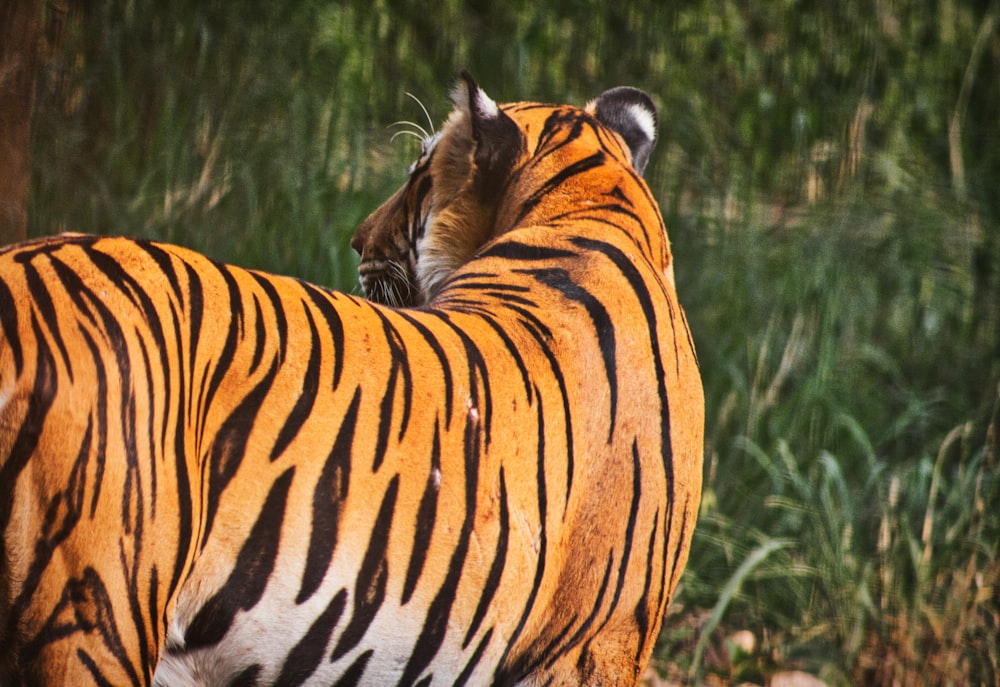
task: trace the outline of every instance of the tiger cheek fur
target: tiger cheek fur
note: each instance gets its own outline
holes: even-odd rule
[[[454,93],[455,110],[415,163],[406,185],[360,226],[351,244],[360,252],[363,287],[374,303],[290,279],[217,263],[177,246],[128,239],[80,236],[41,239],[0,251],[0,684],[302,685],[636,685],[688,556],[700,496],[704,409],[696,355],[671,277],[672,259],[662,218],[641,176],[655,140],[656,114],[649,97],[633,89],[609,90],[582,109],[527,102],[497,105],[465,74]]]

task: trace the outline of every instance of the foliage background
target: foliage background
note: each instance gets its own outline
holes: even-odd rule
[[[43,67],[36,98],[30,234],[69,230],[153,237],[192,246],[216,258],[354,290],[356,261],[346,244],[355,225],[399,184],[416,147],[390,125],[400,119],[430,126],[409,92],[425,105],[435,126],[445,119],[453,77],[464,67],[499,101],[529,99],[582,103],[606,88],[629,83],[650,92],[660,109],[661,141],[646,173],[671,229],[679,286],[699,349],[708,402],[705,500],[688,570],[660,640],[654,668],[674,683],[766,682],[784,669],[805,669],[830,684],[1000,684],[1000,485],[997,452],[1000,345],[1000,3],[975,0],[783,0],[774,3],[563,0],[554,3],[402,0],[250,2],[122,0],[45,4]]]

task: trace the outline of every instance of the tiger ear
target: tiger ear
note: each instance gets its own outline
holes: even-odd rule
[[[605,126],[619,134],[624,140],[631,152],[633,165],[637,172],[643,173],[656,142],[657,126],[657,115],[655,106],[649,96],[637,89],[629,87],[618,87],[605,92],[586,105],[586,110],[592,114]]]
[[[453,94],[453,99],[457,107],[465,113],[470,126],[474,148],[473,159],[475,166],[476,184],[484,201],[495,200],[518,158],[524,144],[518,127],[476,83],[469,73],[463,70],[458,84]]]

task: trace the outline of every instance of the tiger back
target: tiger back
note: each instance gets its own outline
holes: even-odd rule
[[[428,141],[405,186],[357,230],[363,280],[369,294],[404,294],[396,309],[281,277],[220,264],[180,247],[118,238],[62,237],[21,244],[0,254],[0,684],[299,685],[634,685],[649,655],[687,556],[700,498],[703,401],[693,344],[674,290],[669,245],[657,207],[639,174],[655,138],[655,113],[647,97],[631,89],[610,90],[584,109],[524,102],[498,107],[466,74],[455,93],[456,108],[440,133]],[[379,290],[388,274],[402,275],[399,284]]]

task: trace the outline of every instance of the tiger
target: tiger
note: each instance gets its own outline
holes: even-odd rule
[[[635,685],[640,678],[687,560],[701,495],[704,399],[693,339],[675,291],[671,250],[659,209],[641,175],[656,139],[657,115],[649,96],[627,86],[606,91],[583,107],[526,102],[498,105],[463,71],[452,94],[453,110],[414,162],[402,187],[357,228],[354,238],[364,295],[338,292],[297,279],[221,263],[186,248],[150,240],[84,235],[42,238],[6,248],[0,264],[0,685],[19,685],[558,685]]]

